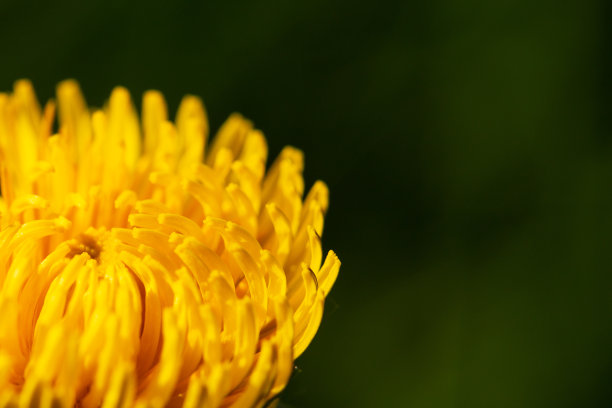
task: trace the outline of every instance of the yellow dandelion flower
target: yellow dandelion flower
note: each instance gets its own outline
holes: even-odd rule
[[[337,277],[340,261],[331,250],[324,261],[320,241],[329,193],[324,183],[316,182],[303,201],[302,152],[287,146],[266,172],[267,146],[263,134],[237,113],[224,123],[204,153],[208,131],[207,117],[201,100],[189,95],[182,100],[174,123],[170,121],[162,94],[151,90],[144,95],[141,122],[126,89],[116,87],[104,109],[90,111],[75,81],[65,81],[57,87],[57,101],[40,108],[30,82],[18,81],[12,94],[0,94],[0,407],[228,407],[261,406],[284,388],[291,374],[294,360],[307,348],[321,321],[324,299]],[[52,135],[57,110],[59,133]]]

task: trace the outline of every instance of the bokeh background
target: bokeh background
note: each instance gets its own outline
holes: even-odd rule
[[[327,302],[323,325],[309,350],[298,360],[295,375],[281,398],[280,407],[612,407],[612,215],[612,152],[610,58],[610,6],[603,1],[454,0],[353,2],[332,0],[291,1],[153,2],[96,1],[40,4],[18,0],[0,2],[0,90],[8,91],[16,78],[31,78],[42,101],[53,96],[55,84],[65,78],[78,78],[90,105],[101,106],[115,85],[127,86],[139,105],[142,92],[153,87],[163,92],[173,113],[186,92],[203,96],[213,130],[234,110],[252,119],[268,138],[272,158],[288,143],[306,151],[306,181],[324,179],[331,188],[331,204],[324,235],[324,247],[336,250],[344,264],[338,281]]]

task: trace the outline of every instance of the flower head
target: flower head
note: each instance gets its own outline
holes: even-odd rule
[[[174,122],[170,122],[162,94],[151,90],[144,95],[141,121],[125,88],[116,88],[104,109],[90,111],[75,81],[65,81],[57,87],[57,102],[49,101],[41,111],[29,81],[17,81],[13,94],[0,94],[0,392],[0,406],[89,407],[183,407],[260,406],[282,390],[291,375],[294,360],[305,350],[319,327],[325,298],[338,274],[340,262],[331,250],[324,261],[320,241],[328,199],[327,187],[316,181],[303,201],[302,152],[287,146],[266,172],[267,148],[264,136],[239,114],[230,116],[207,148],[208,121],[200,99],[188,95],[181,103]],[[52,135],[57,111],[59,132]]]

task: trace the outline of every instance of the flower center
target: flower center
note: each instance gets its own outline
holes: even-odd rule
[[[83,253],[87,253],[90,257],[90,258],[96,260],[99,264],[100,260],[100,255],[102,251],[102,248],[98,240],[90,235],[84,233],[69,242],[70,247],[70,251],[67,255],[67,257],[72,258]]]

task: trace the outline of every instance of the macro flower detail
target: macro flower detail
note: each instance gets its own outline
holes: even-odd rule
[[[41,110],[30,82],[18,80],[12,93],[0,96],[0,407],[243,407],[262,406],[286,387],[296,358],[304,352],[319,328],[325,299],[337,276],[341,262],[331,250],[323,260],[321,237],[328,200],[327,186],[318,180],[304,197],[303,154],[295,148],[285,147],[266,172],[267,147],[264,135],[238,113],[230,116],[207,147],[208,123],[202,101],[189,95],[181,101],[174,123],[170,121],[162,94],[151,90],[143,96],[141,121],[125,88],[114,89],[105,108],[90,111],[75,81],[65,81],[58,86],[56,102],[50,101]]]

